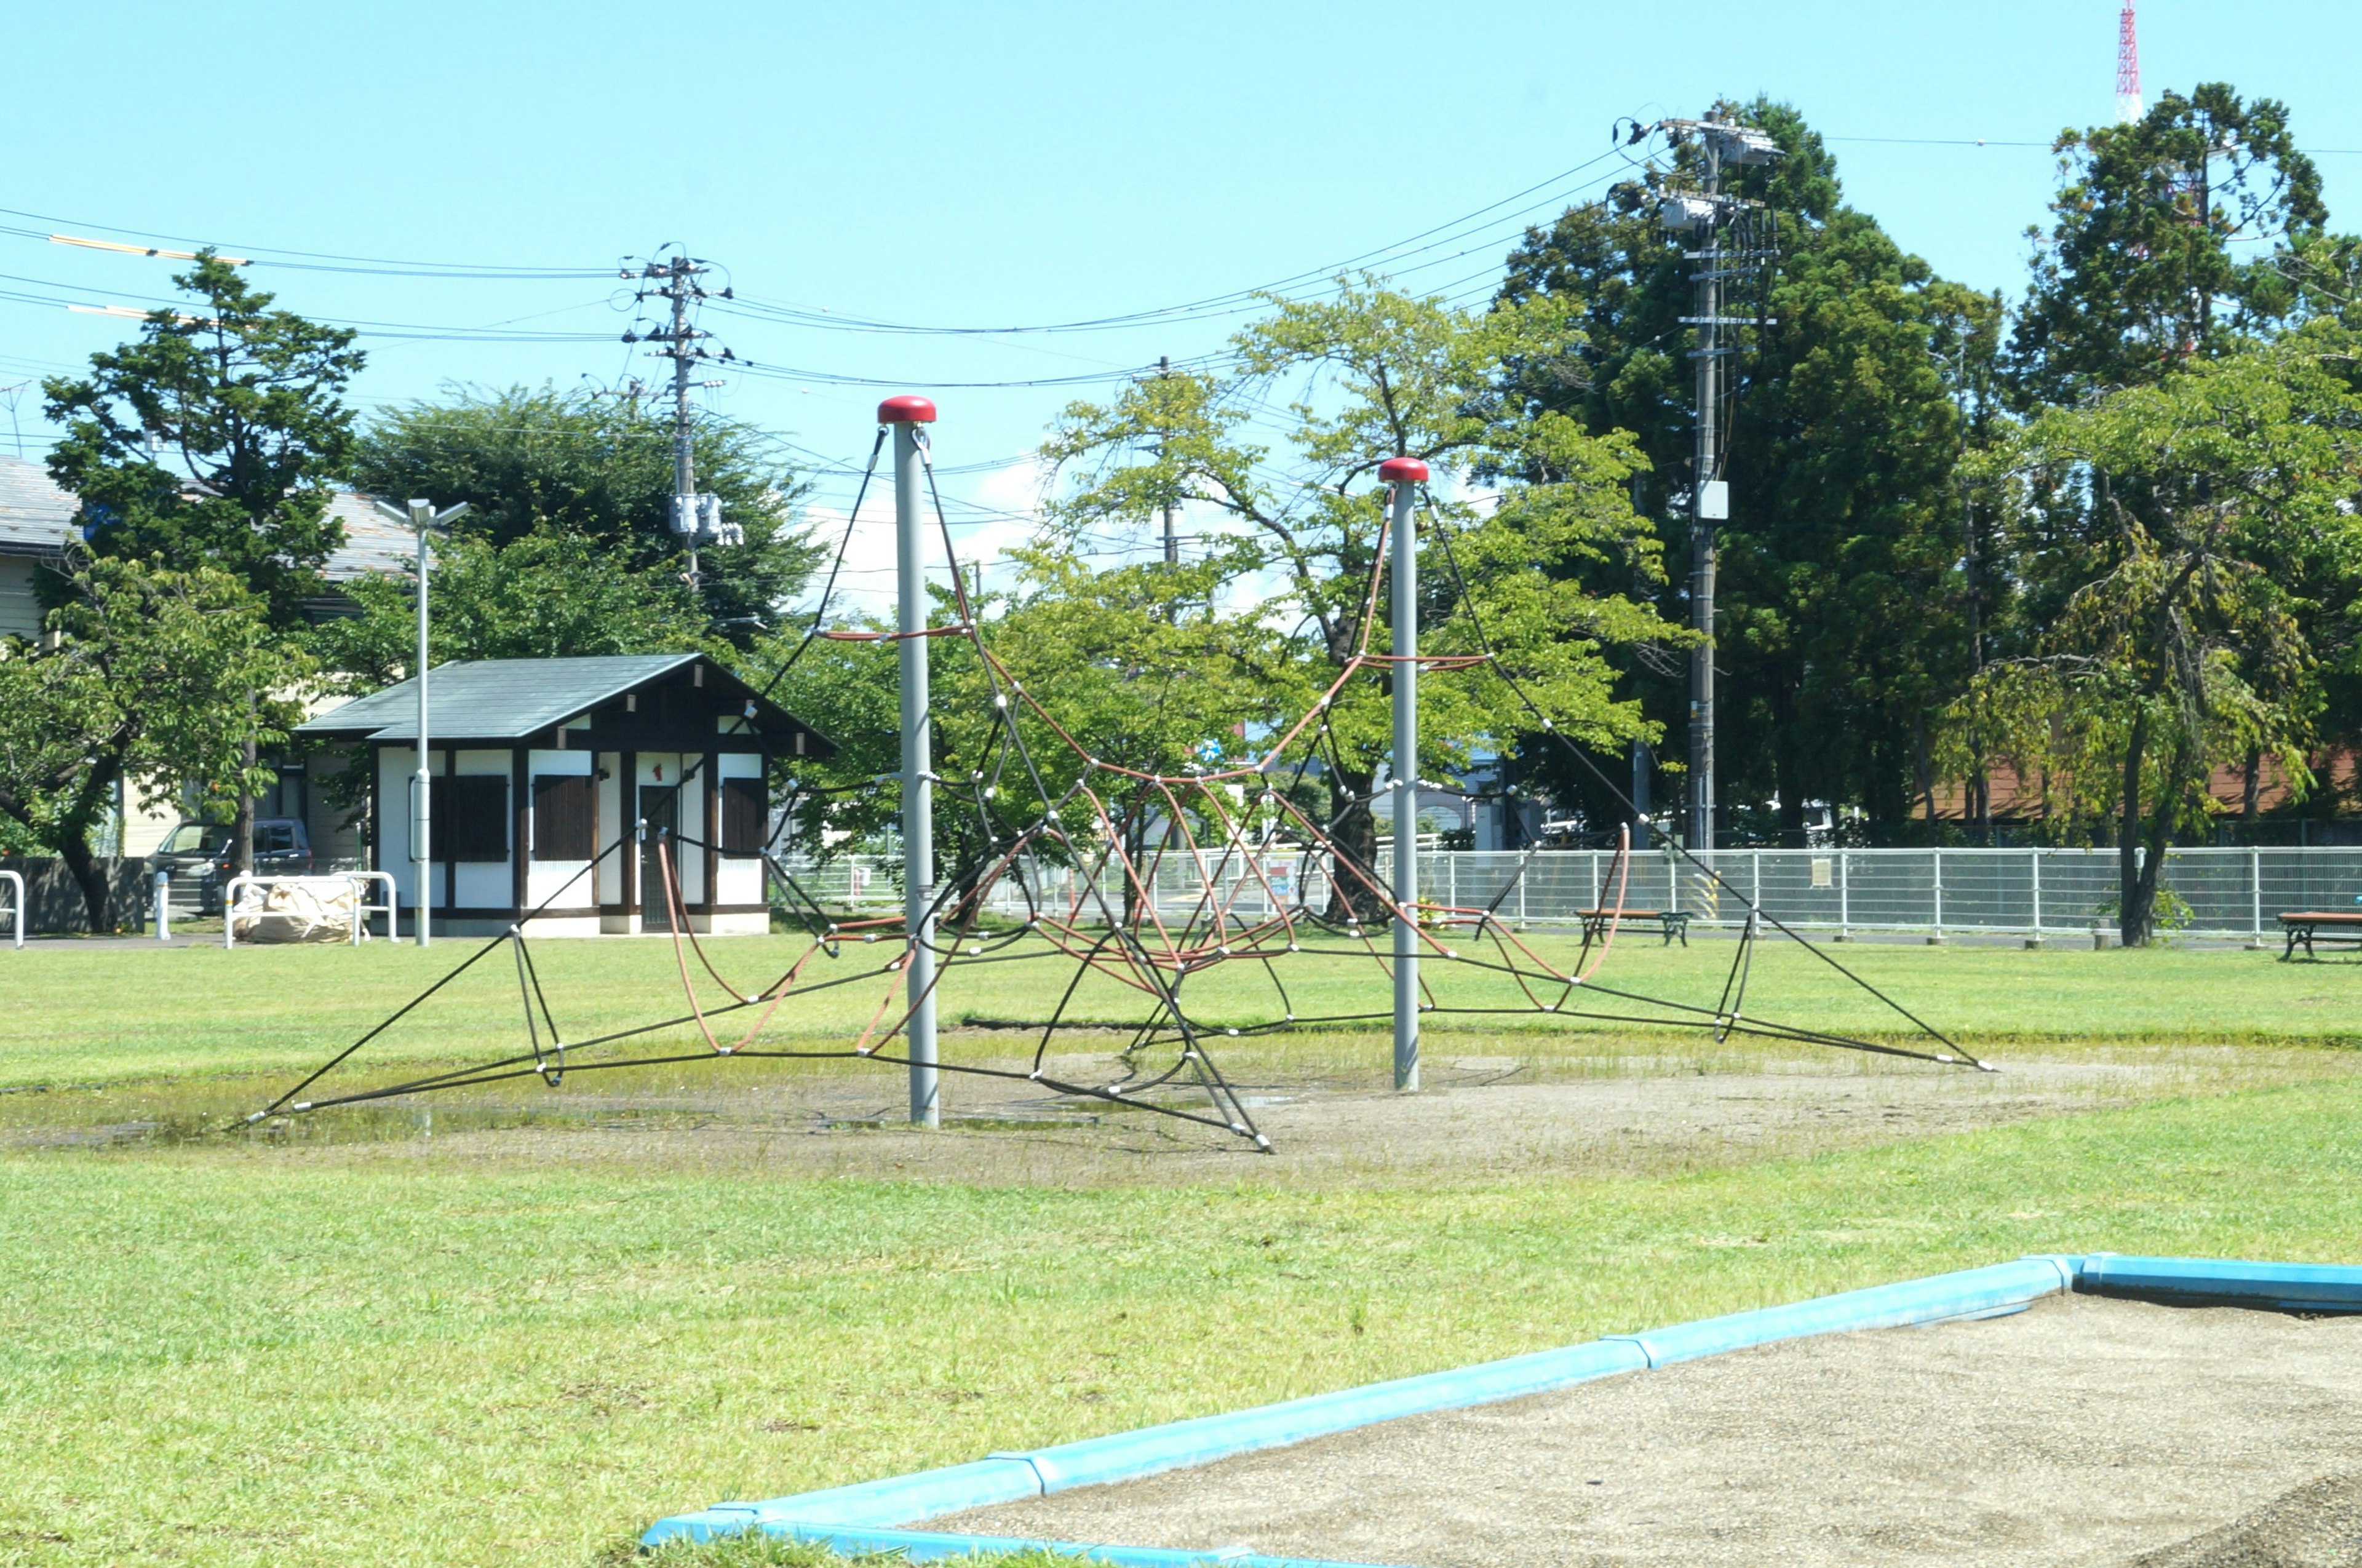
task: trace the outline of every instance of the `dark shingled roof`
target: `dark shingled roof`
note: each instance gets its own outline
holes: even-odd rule
[[[695,654],[485,660],[448,664],[434,668],[430,684],[429,738],[521,742],[574,720],[702,659]],[[416,691],[414,681],[405,680],[313,718],[295,728],[293,734],[321,738],[397,742],[415,739]],[[730,693],[729,702],[754,701],[756,732],[776,737],[801,728],[818,743],[820,756],[833,750],[822,738],[775,704],[760,698],[726,670],[706,659],[708,689]]]

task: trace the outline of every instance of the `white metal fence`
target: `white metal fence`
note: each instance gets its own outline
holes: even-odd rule
[[[1664,851],[1634,855],[1623,903],[1628,910],[1679,910],[1697,926],[1738,926],[1749,900],[1790,926],[1843,935],[1862,933],[2064,934],[2114,927],[2119,862],[2114,849],[1958,848],[1954,849],[1724,849],[1699,857],[1712,871]],[[2362,911],[2362,848],[2171,848],[2160,876],[2160,915],[2169,926],[2193,935],[2261,939],[2287,911]],[[1578,922],[1583,911],[1614,902],[1614,855],[1607,851],[1544,851],[1534,853],[1441,852],[1421,856],[1421,892],[1440,904],[1493,908],[1505,919],[1535,925]],[[1326,907],[1330,871],[1319,856],[1293,850],[1253,856],[1207,855],[1204,867],[1168,857],[1154,874],[1153,905],[1161,915],[1185,919],[1214,879],[1225,907],[1242,918],[1260,918],[1276,902]],[[886,857],[849,856],[789,868],[811,895],[831,907],[893,909],[900,904],[900,863]],[[1025,871],[1039,900],[1092,920],[1097,907],[1070,867],[1034,866]],[[1025,900],[1014,884],[1003,884],[989,903],[998,914],[1022,914]],[[1099,878],[1102,895],[1121,909],[1121,874],[1110,868]]]

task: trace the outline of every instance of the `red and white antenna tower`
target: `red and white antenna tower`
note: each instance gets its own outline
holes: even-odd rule
[[[2125,0],[2120,17],[2116,92],[2118,121],[2128,124],[2138,121],[2145,113],[2145,103],[2141,87],[2134,0]]]

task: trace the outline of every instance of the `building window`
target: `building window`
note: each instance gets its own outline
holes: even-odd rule
[[[588,775],[539,775],[533,779],[534,819],[532,859],[542,861],[579,861],[590,859],[593,853],[593,778]]]
[[[505,861],[508,855],[508,778],[500,775],[463,775],[432,779],[432,849],[435,860],[461,863]]]
[[[721,853],[731,857],[753,857],[761,855],[767,840],[767,792],[765,780],[759,778],[732,778],[722,780],[722,819]]]

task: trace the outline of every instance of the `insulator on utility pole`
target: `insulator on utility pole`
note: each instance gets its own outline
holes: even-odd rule
[[[701,546],[734,546],[744,543],[744,527],[724,520],[719,497],[696,491],[693,448],[694,424],[690,395],[693,386],[721,384],[709,381],[692,382],[691,371],[696,360],[716,358],[699,344],[712,335],[693,326],[692,305],[707,294],[697,280],[711,269],[683,253],[666,260],[653,260],[624,275],[655,285],[647,290],[670,303],[668,327],[626,334],[624,341],[643,341],[661,345],[652,352],[673,362],[675,485],[668,510],[669,530],[686,544],[686,579],[694,592],[701,579],[698,552]],[[734,357],[725,348],[719,357],[725,359]]]

